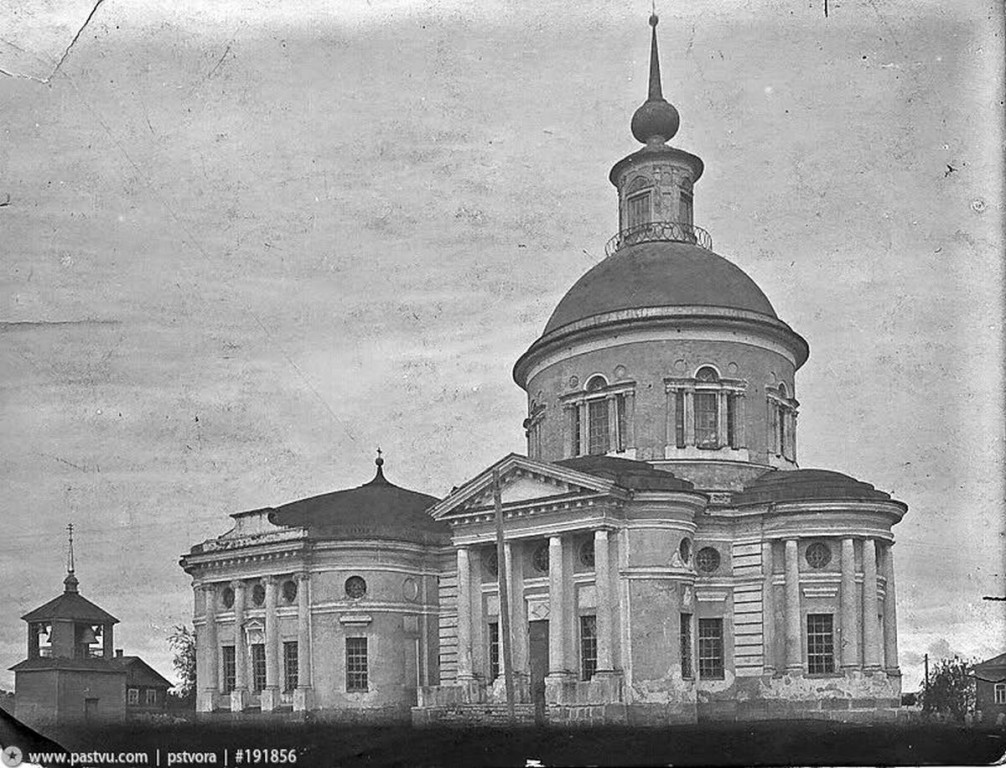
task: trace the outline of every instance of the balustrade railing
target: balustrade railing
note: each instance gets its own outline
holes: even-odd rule
[[[702,228],[685,222],[655,221],[622,230],[610,239],[605,247],[605,255],[610,256],[623,247],[649,242],[667,241],[693,244],[712,251],[712,239],[708,232]]]

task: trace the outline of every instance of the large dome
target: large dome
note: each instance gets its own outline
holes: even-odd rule
[[[750,311],[777,319],[776,313],[766,296],[751,278],[728,260],[702,247],[688,243],[661,241],[623,247],[582,276],[563,297],[546,325],[545,334],[572,323],[609,312],[650,307],[685,306],[706,306]]]

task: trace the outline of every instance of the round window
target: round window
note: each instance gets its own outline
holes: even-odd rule
[[[831,560],[831,550],[827,545],[821,542],[814,542],[808,546],[805,556],[808,564],[813,568],[823,568],[828,565]]]
[[[489,550],[484,558],[485,568],[490,575],[496,576],[498,573],[498,554],[496,550]]]
[[[589,568],[594,568],[595,562],[594,542],[591,540],[586,540],[580,545],[579,552],[579,559],[581,564]]]
[[[704,547],[696,553],[696,565],[698,570],[705,573],[710,573],[715,571],[719,568],[721,561],[720,553],[714,547]]]
[[[233,607],[235,600],[235,594],[233,589],[228,586],[222,591],[222,601],[225,608],[229,609]]]
[[[263,606],[265,599],[265,587],[261,584],[255,584],[252,590],[252,603],[256,606]]]
[[[534,551],[532,555],[532,564],[535,570],[546,574],[549,570],[549,545],[546,543],[541,543]]]
[[[419,587],[417,581],[411,577],[406,577],[403,581],[403,595],[406,600],[412,602],[417,600],[419,592]]]
[[[367,585],[364,579],[358,576],[350,576],[345,583],[345,591],[347,596],[353,599],[358,599],[363,597],[367,591]]]
[[[298,586],[296,582],[292,580],[286,580],[282,586],[282,594],[285,602],[292,603],[297,599],[298,590]]]
[[[691,556],[691,541],[687,538],[683,538],[680,543],[678,552],[684,564],[688,564]]]

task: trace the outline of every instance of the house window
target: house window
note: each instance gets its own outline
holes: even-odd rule
[[[996,683],[994,686],[994,704],[1006,704],[1006,683]]]
[[[833,618],[832,614],[807,614],[807,640],[808,674],[829,674],[834,672],[834,647]]]
[[[590,455],[605,455],[612,451],[623,452],[631,447],[629,429],[632,416],[629,399],[632,385],[621,382],[610,386],[601,375],[596,375],[589,380],[583,392],[576,394],[565,401],[565,406],[570,410],[569,425],[570,434],[567,444],[571,456]]]
[[[347,596],[352,599],[359,599],[366,595],[367,589],[366,581],[361,576],[351,576],[346,580],[344,588]]]
[[[703,547],[696,553],[696,566],[699,571],[705,573],[710,573],[714,572],[719,568],[721,561],[721,557],[719,551],[712,547]]]
[[[688,224],[693,224],[693,196],[689,193],[682,190],[680,193],[679,217],[679,221]]]
[[[252,691],[259,694],[266,686],[266,664],[265,645],[261,643],[250,644],[252,675]]]
[[[368,640],[364,637],[346,638],[346,691],[368,691]]]
[[[285,641],[283,644],[283,654],[284,692],[291,692],[299,685],[298,672],[298,641]]]
[[[145,691],[145,704],[148,706],[157,706],[157,690],[152,688]]]
[[[541,573],[547,573],[549,570],[549,546],[547,542],[543,542],[536,548],[532,554],[532,564],[535,570]]]
[[[692,657],[692,645],[691,634],[692,614],[682,613],[680,617],[679,642],[681,671],[682,678],[689,679],[693,678]]]
[[[222,655],[223,689],[223,693],[227,694],[234,690],[236,683],[236,665],[235,646],[231,645],[225,645],[221,647]]]
[[[723,679],[724,672],[723,620],[719,618],[699,618],[699,635],[698,641],[699,663],[699,677],[705,679]]]
[[[830,548],[825,543],[819,542],[814,542],[808,546],[805,554],[805,558],[808,564],[813,568],[818,569],[826,567],[830,562],[832,557]]]
[[[626,211],[627,215],[626,228],[630,230],[648,223],[651,221],[651,191],[646,191],[628,197],[627,202]]]
[[[795,432],[798,402],[788,396],[788,391],[784,383],[780,383],[776,389],[767,388],[768,396],[767,404],[768,410],[769,442],[770,452],[796,462],[796,437]]]
[[[608,404],[606,399],[588,401],[589,453],[593,455],[605,455],[610,450],[609,431]]]
[[[744,446],[743,429],[743,393],[747,383],[739,380],[722,379],[712,366],[702,366],[691,379],[664,379],[668,394],[667,407],[673,410],[673,437],[669,432],[667,439],[677,448],[693,446],[706,450],[726,448],[740,449]]]
[[[494,680],[500,676],[500,656],[499,633],[499,626],[498,622],[489,622],[488,627],[489,672],[489,677],[490,681]]]
[[[127,692],[127,701],[129,705],[139,705],[139,689],[135,688],[129,688]]]
[[[714,449],[719,447],[718,394],[711,392],[696,392],[694,397],[695,417],[695,435],[696,445],[701,448],[709,448]]]
[[[597,670],[597,641],[596,616],[590,615],[580,616],[580,633],[581,679],[588,682]]]

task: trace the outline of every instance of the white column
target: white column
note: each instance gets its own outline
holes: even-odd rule
[[[864,573],[863,596],[863,647],[864,669],[869,670],[876,670],[880,668],[882,649],[879,628],[876,542],[872,537],[863,540],[863,567]]]
[[[203,679],[197,679],[199,690],[197,705],[197,710],[201,712],[212,712],[215,708],[216,698],[219,688],[219,666],[218,661],[220,652],[218,644],[216,618],[216,593],[215,586],[211,584],[202,585],[205,603],[204,614],[204,622],[197,646],[202,644],[203,658]]]
[[[802,625],[800,603],[799,568],[797,539],[788,539],[785,543],[785,571],[786,581],[785,585],[786,605],[786,670],[792,674],[799,674],[803,671],[802,650]]]
[[[244,629],[246,598],[246,585],[244,581],[237,580],[230,583],[234,593],[234,637],[235,659],[235,686],[230,695],[231,712],[238,712],[243,711],[247,703],[248,683],[248,651]]]
[[[457,680],[462,681],[469,681],[473,679],[472,639],[471,610],[472,601],[470,555],[468,547],[460,547],[457,552],[458,589],[457,594],[457,627],[458,657]]]
[[[260,696],[260,705],[263,712],[274,710],[279,705],[278,643],[279,636],[276,610],[277,606],[277,579],[273,576],[268,576],[264,579],[265,587],[265,659],[266,685]]]
[[[601,529],[594,532],[594,547],[597,639],[597,671],[609,671],[613,669],[612,653],[613,635],[612,606],[611,584],[609,558],[609,546],[608,531]]]
[[[895,675],[900,674],[898,654],[896,601],[893,553],[893,543],[889,543],[884,548],[883,570],[886,583],[884,606],[884,633],[885,667],[888,673]]]
[[[549,542],[549,675],[564,677],[568,674],[567,663],[565,656],[566,637],[565,606],[566,601],[564,571],[563,544],[561,536],[551,536]]]
[[[764,541],[762,545],[763,599],[762,621],[763,633],[763,669],[765,674],[775,674],[777,658],[775,639],[775,621],[773,575],[774,570],[773,553],[773,545],[771,541]]]
[[[298,684],[294,692],[294,700],[293,705],[294,711],[305,711],[312,708],[311,694],[312,690],[312,665],[310,575],[304,571],[296,575],[298,587],[297,591],[298,609],[298,643],[297,647],[298,675]]]
[[[858,616],[856,593],[854,539],[847,537],[842,540],[841,547],[840,622],[841,665],[844,670],[859,668],[859,638],[860,628]]]

